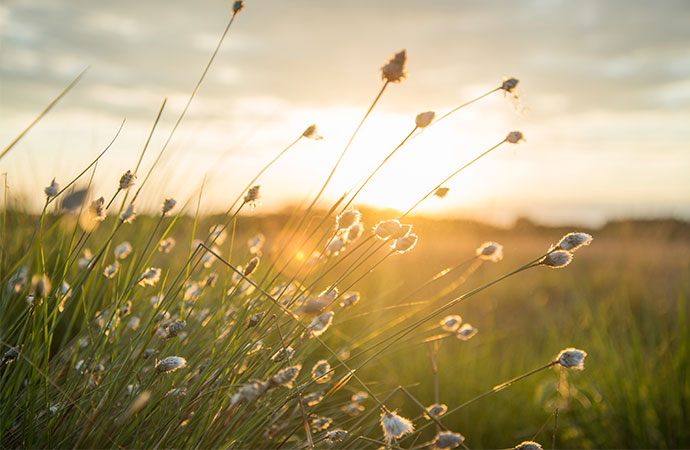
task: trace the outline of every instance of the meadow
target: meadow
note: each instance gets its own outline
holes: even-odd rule
[[[0,249],[0,402],[0,445],[4,448],[459,448],[678,448],[690,446],[690,330],[690,224],[675,220],[617,221],[598,229],[545,227],[522,219],[508,229],[467,220],[426,218],[412,213],[431,196],[442,199],[460,172],[500,146],[519,145],[523,132],[507,130],[491,148],[480,150],[404,211],[370,209],[356,201],[357,195],[406,142],[454,112],[496,92],[513,99],[519,80],[510,78],[443,115],[428,111],[417,114],[412,131],[376,168],[332,205],[319,200],[353,140],[387,87],[405,80],[406,52],[400,50],[381,66],[381,87],[315,198],[279,213],[261,213],[261,176],[300,139],[322,139],[312,124],[262,168],[242,191],[229,196],[225,214],[199,214],[200,197],[174,200],[150,181],[243,3],[238,0],[224,34],[155,160],[149,165],[147,140],[136,165],[112,181],[110,192],[93,192],[100,154],[70,180],[45,181],[43,211],[26,210],[24,200],[4,189]],[[160,202],[157,210],[137,210],[141,193]],[[33,123],[0,153],[12,152]],[[54,103],[36,118],[35,125],[49,113]]]

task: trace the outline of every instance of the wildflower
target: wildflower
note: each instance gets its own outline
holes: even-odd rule
[[[311,426],[314,431],[322,431],[328,428],[332,424],[333,420],[327,417],[317,417],[311,420]]]
[[[438,434],[431,445],[432,449],[450,449],[458,447],[465,439],[461,434],[448,431],[443,431],[438,433]]]
[[[361,217],[361,213],[357,210],[348,210],[340,213],[337,217],[336,222],[337,230],[347,229],[359,222]]]
[[[461,324],[462,320],[461,316],[457,315],[449,315],[440,321],[443,330],[450,332],[455,332]]]
[[[120,244],[114,249],[114,253],[117,259],[124,259],[128,257],[131,253],[132,251],[132,245],[127,241],[125,241]]]
[[[323,394],[321,393],[310,393],[302,398],[303,405],[308,407],[313,406],[319,403],[323,398]]]
[[[159,251],[165,253],[169,253],[174,247],[176,243],[176,240],[172,237],[161,240],[159,244]]]
[[[344,247],[345,241],[342,236],[335,236],[329,243],[326,248],[326,252],[325,252],[327,256],[337,256]]]
[[[346,308],[354,305],[359,302],[360,298],[360,296],[359,292],[346,292],[348,293],[343,294],[341,303],[340,304],[341,307]]]
[[[186,325],[186,320],[178,320],[166,326],[166,334],[165,338],[169,339],[177,336],[183,330]]]
[[[398,439],[403,436],[410,433],[414,430],[413,424],[407,419],[398,415],[395,411],[392,412],[385,410],[382,412],[380,421],[385,437],[386,443],[390,444],[393,439]]]
[[[365,409],[365,407],[360,404],[356,402],[354,402],[343,406],[341,409],[344,413],[350,416],[356,416],[362,413]]]
[[[559,353],[556,360],[560,365],[566,368],[573,368],[579,370],[584,370],[584,360],[587,355],[585,351],[572,348],[566,348]]]
[[[254,256],[247,264],[243,271],[244,275],[244,276],[248,276],[253,273],[258,266],[260,259],[256,256]]]
[[[102,196],[97,199],[93,200],[89,205],[88,212],[91,219],[98,222],[104,221],[106,217],[105,202],[104,198]]]
[[[320,360],[316,362],[312,369],[312,378],[316,383],[321,384],[329,382],[333,376],[333,372],[331,371],[331,367],[327,360]]]
[[[435,191],[433,195],[439,198],[445,198],[448,193],[450,189],[451,188],[445,187],[440,187]]]
[[[495,242],[484,242],[476,251],[476,255],[481,259],[487,260],[493,262],[497,262],[503,259],[503,246]]]
[[[131,204],[122,212],[120,216],[120,220],[124,223],[131,223],[134,219],[136,215],[135,209],[133,203],[129,203]]]
[[[568,265],[572,260],[572,253],[564,250],[558,250],[550,253],[540,260],[536,265],[542,265],[550,267],[555,269],[562,268]]]
[[[256,206],[257,203],[260,198],[260,186],[258,185],[254,185],[256,186],[251,187],[248,191],[244,198],[244,203],[249,203],[252,207]]]
[[[285,360],[289,360],[294,354],[294,350],[291,346],[287,346],[278,350],[272,357],[271,359],[275,362],[281,362]]]
[[[538,443],[531,441],[524,441],[518,445],[514,447],[514,450],[542,450],[542,446]]]
[[[554,248],[556,249],[568,251],[573,252],[581,247],[590,245],[593,239],[591,235],[581,232],[567,233],[558,243]]]
[[[86,269],[90,264],[93,258],[93,255],[89,249],[87,248],[88,249],[84,249],[83,255],[85,255],[77,261],[77,264],[80,269]]]
[[[426,410],[427,414],[432,417],[436,417],[436,418],[446,413],[448,407],[444,404],[440,404],[436,403],[426,408]]]
[[[34,296],[38,298],[42,298],[47,295],[51,289],[51,282],[49,278],[44,274],[42,275],[34,275],[32,278],[32,292]]]
[[[329,328],[332,323],[334,314],[333,312],[329,311],[314,318],[307,327],[305,334],[309,336],[317,337],[321,335]]]
[[[119,181],[119,189],[122,190],[126,190],[133,186],[136,179],[136,175],[129,170],[127,170],[121,177]]]
[[[46,194],[47,199],[49,199],[56,196],[59,191],[60,186],[59,185],[56,181],[54,177],[49,186],[47,186],[44,190],[45,196]]]
[[[504,79],[503,83],[502,81],[501,89],[509,93],[514,93],[514,92],[516,88],[519,83],[519,80],[515,78],[507,78],[509,79]]]
[[[110,265],[105,268],[103,274],[106,278],[112,279],[115,276],[118,271],[119,267],[119,263],[116,261]]]
[[[164,215],[171,211],[176,205],[176,200],[172,198],[168,198],[164,200],[161,210],[162,214]]]
[[[340,429],[329,431],[324,438],[330,442],[342,441],[348,434],[348,432],[344,430]]]
[[[349,229],[346,237],[346,241],[348,242],[352,242],[356,240],[362,235],[364,228],[362,224],[358,222],[358,223],[353,224]]]
[[[418,239],[416,234],[413,233],[396,239],[392,245],[391,244],[391,249],[395,252],[400,253],[404,253],[412,249],[416,244]]]
[[[174,371],[185,367],[187,362],[185,358],[180,357],[176,356],[169,356],[157,362],[155,369],[159,372],[166,373]]]
[[[505,141],[506,141],[513,144],[517,144],[522,141],[525,140],[523,133],[519,131],[512,131],[506,136]]]
[[[236,0],[233,5],[233,14],[237,14],[243,10],[244,6],[244,1],[242,0]]]
[[[401,225],[398,220],[392,219],[394,220],[387,220],[379,222],[374,228],[374,233],[376,237],[382,240],[386,240],[391,237],[391,236],[400,232]]]
[[[261,250],[265,241],[264,234],[259,233],[248,240],[248,248],[250,253],[254,254],[258,254]]]
[[[324,138],[322,136],[318,134],[317,129],[315,124],[313,124],[308,127],[305,130],[302,135],[302,137],[308,138],[316,140],[320,140]]]
[[[424,128],[430,125],[435,117],[435,112],[431,111],[426,111],[428,112],[423,112],[417,115],[415,121],[416,127],[420,128]]]
[[[161,273],[161,269],[157,268],[149,267],[141,276],[138,283],[142,286],[149,285],[155,285],[159,281]]]
[[[224,226],[220,224],[216,224],[209,229],[209,237],[212,243],[214,243],[218,245],[222,245],[227,237],[227,233]],[[196,247],[196,245],[193,246]]]
[[[302,365],[298,364],[298,365],[291,366],[281,370],[276,374],[270,377],[270,382],[276,385],[281,385],[290,388],[292,387],[292,384],[299,374]]]
[[[407,74],[405,68],[407,58],[405,49],[393,55],[381,69],[382,71],[382,79],[386,80],[389,82],[398,83],[406,78]]]
[[[353,402],[360,403],[367,399],[369,397],[368,393],[364,392],[365,391],[361,391],[352,395],[351,399]]]
[[[477,334],[478,330],[470,325],[471,324],[464,324],[457,330],[456,337],[462,341],[466,341],[473,337],[473,336]]]

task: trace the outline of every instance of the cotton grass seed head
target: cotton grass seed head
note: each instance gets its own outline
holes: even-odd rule
[[[397,53],[381,68],[382,72],[382,79],[386,80],[393,83],[398,83],[405,79],[407,75],[405,68],[407,59],[406,51],[404,49]]]
[[[321,335],[329,328],[332,323],[335,312],[329,311],[314,318],[307,327],[306,333],[310,336],[317,337]]]
[[[276,385],[281,385],[286,387],[291,388],[301,369],[301,364],[291,366],[283,369],[274,375],[269,378],[271,382]]]
[[[181,331],[185,328],[186,324],[186,320],[177,320],[166,327],[166,339],[172,338],[178,336]]]
[[[543,450],[542,446],[538,443],[531,441],[524,441],[513,448],[515,449],[513,450]]]
[[[523,133],[520,131],[512,131],[506,136],[505,141],[513,144],[517,144],[522,141],[526,140],[524,137]]]
[[[559,353],[556,360],[560,365],[566,368],[572,368],[578,370],[584,370],[584,360],[587,355],[585,351],[573,348],[566,348]]]
[[[476,254],[480,259],[487,260],[493,262],[497,262],[503,259],[503,246],[495,242],[485,242],[476,250]]]
[[[462,322],[461,316],[457,315],[449,315],[441,320],[440,324],[444,331],[451,332],[455,332],[459,327]]]
[[[350,307],[358,303],[360,299],[360,293],[358,292],[346,292],[342,297],[342,302],[341,300],[340,306],[344,308]]]
[[[325,430],[330,427],[330,426],[333,422],[334,421],[330,418],[326,417],[317,417],[313,419],[312,418],[311,424],[312,430],[317,431],[321,431]]]
[[[326,434],[325,439],[332,443],[332,442],[336,442],[341,441],[347,437],[348,433],[347,431],[340,429],[336,429],[331,431]]]
[[[441,404],[435,403],[426,408],[426,411],[429,416],[438,418],[440,416],[446,413],[447,411],[447,407],[445,404]]]
[[[119,263],[116,261],[106,267],[105,268],[103,274],[106,278],[112,279],[117,273],[119,269]]]
[[[224,226],[221,224],[216,224],[209,229],[209,237],[214,244],[221,245],[224,243],[227,237],[227,233]],[[196,245],[193,246],[196,247]]]
[[[187,363],[186,359],[178,356],[169,356],[157,362],[155,366],[156,371],[163,373],[168,373],[185,367]]]
[[[507,78],[502,82],[501,89],[509,93],[513,93],[517,87],[518,83],[519,85],[519,80],[515,78]]]
[[[350,227],[346,236],[346,241],[348,242],[352,242],[358,239],[362,235],[364,228],[364,226],[359,222],[354,224]]]
[[[40,275],[34,275],[32,278],[32,294],[38,298],[42,298],[48,295],[51,288],[51,282],[49,278],[44,274]]]
[[[336,220],[337,230],[348,229],[360,220],[362,214],[357,210],[353,209],[351,210],[347,210],[342,212],[338,215]]]
[[[288,347],[282,347],[273,355],[271,359],[275,362],[281,362],[287,360],[289,360],[294,355],[295,351],[291,346],[286,346]]]
[[[304,406],[309,407],[317,405],[323,398],[323,394],[318,392],[316,393],[311,393],[307,395],[306,395],[302,398],[302,402]]]
[[[364,401],[369,397],[368,393],[364,392],[363,390],[352,395],[351,399],[353,402],[360,403]]]
[[[356,416],[360,414],[364,411],[365,411],[365,407],[361,405],[362,404],[356,402],[352,402],[352,403],[342,406],[341,409],[346,415],[351,416]]]
[[[428,111],[420,113],[416,116],[415,123],[416,127],[420,128],[424,128],[430,125],[433,121],[435,117],[435,111]]]
[[[396,411],[391,412],[386,410],[384,410],[381,415],[380,423],[383,430],[386,443],[390,444],[393,439],[398,439],[410,433],[415,429],[411,421],[397,414]]]
[[[265,241],[265,236],[259,232],[258,234],[248,240],[248,249],[251,254],[258,254],[260,253]]]
[[[164,215],[171,211],[175,207],[177,202],[176,200],[172,198],[167,198],[169,199],[165,199],[161,208],[161,211],[163,215]]]
[[[563,268],[569,264],[572,260],[573,255],[568,251],[563,250],[559,250],[550,253],[540,260],[537,264],[549,267],[555,269]]]
[[[260,198],[260,186],[258,185],[254,185],[256,186],[251,187],[248,191],[244,198],[244,202],[249,204],[253,207],[255,206]]]
[[[120,216],[120,220],[124,223],[132,223],[136,215],[135,208],[133,203],[130,203],[128,207],[122,212]]]
[[[97,222],[101,222],[105,219],[107,214],[105,208],[105,200],[102,196],[97,199],[93,200],[89,205],[88,210],[89,217],[93,220]]]
[[[127,170],[121,177],[119,183],[119,189],[122,190],[126,190],[133,186],[135,182],[136,178],[136,175],[129,170]]]
[[[438,433],[431,446],[434,449],[452,449],[458,447],[465,439],[461,434],[448,431],[443,431]]]
[[[416,234],[412,233],[402,237],[395,240],[391,247],[393,251],[400,254],[408,251],[412,249],[416,245],[418,238]]]
[[[389,239],[392,235],[396,234],[400,231],[401,225],[398,220],[393,219],[391,220],[386,220],[382,221],[375,225],[374,229],[374,233],[377,238],[383,240]]]
[[[60,185],[56,182],[55,178],[53,178],[49,186],[48,186],[44,188],[44,192],[48,200],[56,196],[59,191]]]
[[[121,260],[126,258],[130,255],[133,250],[132,245],[127,241],[122,242],[122,243],[115,247],[114,252],[114,254],[116,258]]]
[[[462,341],[466,341],[470,339],[477,334],[478,330],[469,324],[464,324],[457,330],[456,337]]]
[[[333,372],[331,371],[331,367],[327,360],[320,360],[312,367],[312,378],[316,383],[321,384],[329,382],[333,376]]]
[[[446,197],[449,192],[450,188],[446,187],[440,187],[435,191],[433,195],[437,197],[442,199]]]
[[[244,1],[242,0],[236,0],[233,4],[233,14],[237,14],[243,10],[244,8]]]
[[[163,253],[169,253],[174,247],[176,243],[175,239],[171,237],[161,240],[160,242],[158,250]]]
[[[325,252],[327,256],[337,256],[344,247],[345,245],[345,239],[340,235],[334,237],[328,244]]]
[[[317,132],[317,128],[315,124],[312,124],[303,131],[302,137],[303,137],[316,140],[321,140],[324,138]]]
[[[245,267],[243,272],[245,276],[249,276],[250,275],[255,271],[258,266],[260,261],[259,257],[255,256],[247,263]]]
[[[149,267],[145,271],[141,276],[138,282],[139,286],[154,285],[159,281],[161,273],[161,269],[157,268]]]
[[[560,250],[564,250],[568,251],[573,252],[581,247],[590,245],[593,239],[591,235],[581,232],[572,232],[574,233],[569,233],[562,237],[560,241],[556,244],[555,248]]]

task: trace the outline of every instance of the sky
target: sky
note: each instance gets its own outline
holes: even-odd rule
[[[546,223],[601,224],[607,220],[634,217],[690,217],[690,3],[686,1],[588,0],[579,1],[539,0],[514,1],[386,0],[375,1],[248,0],[232,26],[191,107],[142,193],[140,208],[157,208],[164,198],[173,196],[193,212],[201,189],[201,210],[224,211],[254,175],[313,122],[324,140],[301,140],[260,178],[263,213],[310,200],[320,188],[354,130],[381,87],[380,67],[396,52],[406,48],[408,79],[388,86],[343,159],[319,204],[325,208],[369,174],[413,129],[416,114],[433,109],[439,115],[500,85],[505,76],[520,78],[518,103],[498,91],[448,117],[402,147],[362,191],[354,203],[406,210],[446,176],[503,139],[510,130],[522,130],[527,140],[518,146],[503,145],[444,185],[451,189],[446,199],[431,198],[420,205],[418,214],[469,217],[505,224],[522,215]],[[0,162],[0,172],[6,173],[10,196],[33,208],[42,207],[44,189],[54,176],[63,185],[77,175],[113,138],[124,118],[125,125],[93,176],[92,196],[112,197],[121,173],[134,168],[163,99],[168,100],[139,172],[141,179],[163,145],[229,20],[232,2],[212,0],[197,2],[183,1],[6,0],[0,4],[0,147],[4,148],[86,66],[87,74]]]

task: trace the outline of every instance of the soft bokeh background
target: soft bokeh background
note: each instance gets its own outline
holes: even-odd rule
[[[409,56],[409,79],[388,89],[327,190],[326,200],[336,199],[366,173],[410,131],[416,113],[431,109],[441,113],[498,85],[506,75],[521,78],[522,115],[498,92],[432,129],[405,147],[360,196],[363,203],[404,209],[450,171],[503,138],[510,129],[523,129],[528,141],[516,149],[502,149],[449,184],[451,191],[445,201],[429,201],[419,210],[426,214],[473,216],[502,224],[524,215],[549,223],[573,222],[597,225],[609,218],[661,216],[690,217],[690,156],[686,132],[690,117],[690,5],[685,1],[468,1],[360,1],[338,2],[250,0],[234,25],[196,100],[169,148],[169,156],[143,199],[156,208],[164,195],[185,199],[194,196],[207,176],[203,207],[212,211],[227,207],[227,192],[237,192],[261,166],[311,123],[317,123],[325,140],[303,142],[262,179],[265,209],[271,211],[314,194],[380,85],[379,67],[395,52],[405,47]],[[24,204],[40,207],[43,188],[54,177],[66,184],[109,142],[123,118],[128,118],[121,136],[99,167],[94,192],[109,197],[121,172],[133,167],[163,98],[170,99],[146,160],[151,163],[197,80],[229,17],[230,1],[120,2],[11,0],[0,5],[0,142],[9,143],[67,83],[88,65],[87,77],[0,163],[13,195],[25,197]]]

